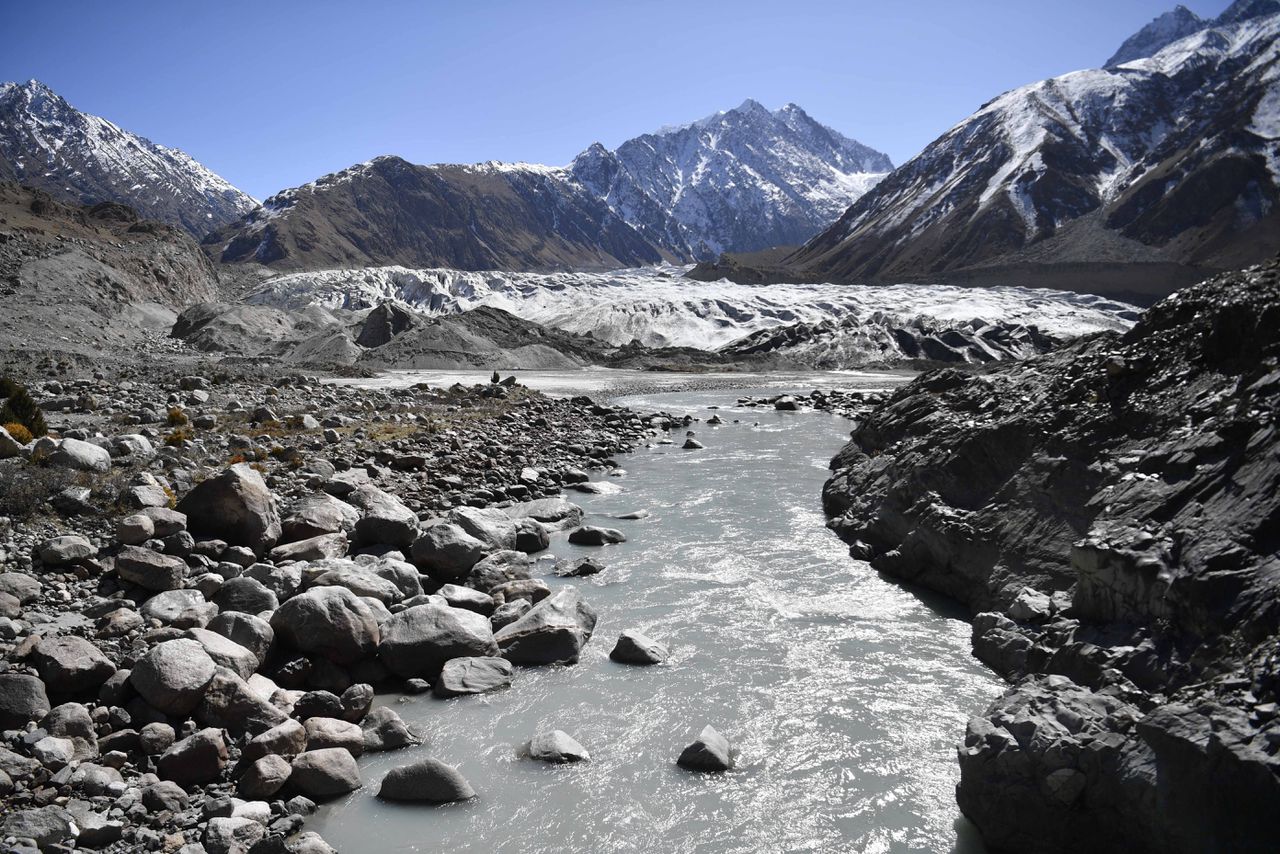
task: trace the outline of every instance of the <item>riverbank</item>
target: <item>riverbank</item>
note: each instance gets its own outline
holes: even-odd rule
[[[413,745],[423,740],[389,709],[371,712],[375,684],[416,691],[439,677],[416,664],[435,641],[416,635],[412,616],[470,614],[484,623],[475,654],[495,655],[499,644],[476,596],[503,595],[508,623],[539,612],[550,588],[530,575],[527,554],[544,550],[551,528],[576,528],[579,517],[562,492],[616,466],[615,458],[665,425],[621,408],[547,397],[514,384],[371,390],[327,386],[310,376],[265,376],[252,366],[230,367],[183,360],[85,369],[39,365],[46,378],[27,382],[58,437],[0,446],[0,606],[3,819],[0,836],[103,850],[326,851],[325,842],[300,828],[316,802],[362,784],[353,762],[360,752]],[[565,657],[540,648],[538,624],[519,634],[526,660]],[[472,566],[497,550],[487,575],[471,577]]]
[[[877,571],[961,601],[974,614],[973,651],[1011,683],[1005,694],[969,723],[961,748],[958,802],[994,849],[1025,852],[1269,850],[1280,797],[1280,721],[1274,663],[1280,652],[1275,537],[1280,497],[1275,417],[1280,384],[1276,307],[1280,304],[1280,263],[1210,279],[1158,303],[1129,333],[1086,337],[1055,353],[973,375],[949,369],[922,375],[871,413],[834,461],[823,495],[832,528]]]

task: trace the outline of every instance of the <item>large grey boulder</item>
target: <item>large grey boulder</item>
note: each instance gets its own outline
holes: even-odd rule
[[[475,791],[462,775],[454,768],[433,757],[393,769],[383,778],[378,794],[379,798],[396,801],[439,803],[462,801],[475,797]]]
[[[589,752],[578,742],[563,730],[552,730],[537,733],[524,748],[529,758],[555,764],[567,764],[590,760]]]
[[[305,751],[307,744],[307,735],[304,725],[296,720],[289,718],[277,725],[257,735],[247,744],[242,752],[242,761],[251,762],[265,756],[275,755],[290,759]]]
[[[527,580],[531,578],[532,559],[526,554],[517,550],[502,550],[488,555],[474,565],[466,575],[466,585],[482,592],[490,593],[500,585],[513,581]]]
[[[20,728],[30,721],[41,720],[50,710],[50,704],[43,681],[34,676],[10,672],[0,673],[0,729],[15,729]]]
[[[290,783],[299,791],[311,798],[327,798],[339,796],[360,788],[361,784],[357,763],[350,752],[340,746],[303,752],[294,758],[291,764]]]
[[[11,837],[34,840],[41,850],[49,850],[56,845],[72,842],[79,836],[80,830],[70,812],[62,806],[50,805],[41,807],[10,811],[0,821],[0,837]]]
[[[228,668],[219,666],[201,698],[195,713],[198,720],[207,725],[222,728],[237,734],[246,732],[260,733],[284,722],[287,718],[285,712],[255,692],[251,686],[235,672]]]
[[[277,609],[269,622],[278,640],[299,651],[319,654],[338,664],[353,664],[378,649],[381,634],[375,614],[366,603],[344,587],[320,587],[311,589],[288,600]]]
[[[145,548],[134,546],[125,546],[117,554],[115,560],[115,569],[120,578],[150,591],[161,592],[181,588],[188,571],[187,564],[181,559]]]
[[[25,450],[25,446],[19,443],[13,437],[4,427],[0,426],[0,459],[8,459],[22,455]]]
[[[258,472],[245,463],[239,463],[200,483],[179,502],[177,510],[187,516],[189,530],[199,538],[224,540],[231,545],[244,546],[259,555],[265,554],[280,539],[282,528],[276,500]]]
[[[36,668],[47,689],[55,694],[78,695],[96,691],[116,670],[115,664],[91,642],[79,637],[66,635],[40,638],[30,656],[30,661]]]
[[[494,636],[503,657],[515,664],[532,666],[576,662],[582,649],[591,637],[597,618],[593,609],[584,601],[576,588],[567,587],[540,602],[519,619],[499,630]]]
[[[364,733],[358,724],[335,718],[317,716],[306,719],[304,725],[307,735],[307,750],[314,750],[335,747],[345,748],[355,757],[361,756],[364,750]]]
[[[277,594],[259,579],[245,575],[226,580],[212,599],[222,612],[238,612],[248,614],[260,614],[276,610],[280,606]]]
[[[409,548],[417,536],[419,524],[416,514],[401,502],[399,498],[366,483],[356,489],[349,497],[350,501],[360,512],[360,518],[355,527],[355,534],[359,542],[369,544],[386,544],[401,548]]]
[[[52,465],[81,471],[106,472],[112,467],[110,453],[100,446],[76,439],[68,438],[60,441],[57,447],[48,458]]]
[[[616,529],[594,526],[582,526],[571,531],[567,539],[571,544],[598,546],[622,543],[626,541],[625,535],[620,531]]]
[[[190,626],[190,619],[200,623],[202,617],[206,620],[216,613],[216,607],[210,607],[203,594],[197,589],[183,588],[160,592],[146,600],[139,609],[142,616],[148,619],[154,619],[165,625],[175,624],[181,622]]]
[[[504,658],[471,656],[452,659],[446,662],[433,686],[435,696],[448,697],[485,693],[507,687],[511,684],[514,672],[514,666]]]
[[[271,754],[259,758],[251,763],[238,782],[238,790],[242,796],[251,799],[268,799],[275,795],[287,782],[292,770],[290,762],[282,756]]]
[[[308,495],[289,507],[282,522],[281,543],[291,543],[326,534],[343,533],[352,534],[360,517],[359,509],[322,491]]]
[[[258,657],[250,650],[216,632],[200,628],[193,628],[186,631],[185,636],[197,641],[217,664],[233,671],[242,679],[247,679],[257,669],[259,662]]]
[[[185,787],[213,782],[220,777],[228,759],[228,749],[220,729],[210,727],[200,730],[173,745],[161,755],[157,763],[157,773],[159,777]]]
[[[378,651],[379,657],[389,670],[402,678],[423,677],[434,680],[448,660],[460,657],[497,655],[498,651],[489,621],[480,614],[466,610],[431,604],[409,607],[394,616],[384,625]]]
[[[403,598],[403,592],[395,583],[354,562],[342,560],[333,560],[314,565],[312,569],[322,569],[327,566],[332,568],[326,569],[312,580],[314,587],[333,586],[346,588],[358,596],[376,599],[386,605],[394,604]]]
[[[442,521],[425,526],[412,545],[411,557],[415,565],[439,581],[454,582],[464,579],[471,570],[490,550],[485,543],[469,534],[458,525]]]
[[[728,771],[735,765],[735,752],[726,738],[710,725],[706,725],[694,742],[684,748],[677,761],[678,765],[690,770],[716,772]]]
[[[347,534],[343,532],[325,534],[277,546],[271,550],[269,557],[272,562],[281,563],[289,561],[316,561],[341,557],[347,553],[349,545]]]
[[[173,715],[185,715],[194,710],[215,675],[216,666],[213,660],[197,641],[189,639],[174,639],[157,644],[135,664],[131,671],[130,682],[141,697],[159,711]]]
[[[370,710],[360,724],[364,737],[364,749],[369,752],[387,751],[420,744],[422,739],[408,727],[395,711],[388,707],[382,706]]]
[[[638,631],[629,630],[621,633],[613,649],[610,653],[610,658],[615,662],[638,665],[651,665],[663,663],[669,655],[669,651],[665,645],[649,638]]]
[[[506,508],[503,511],[508,517],[516,521],[527,519],[539,522],[550,530],[568,530],[579,526],[583,518],[583,508],[562,497],[557,496],[519,503]]]
[[[274,632],[267,621],[255,615],[233,611],[224,611],[213,618],[206,627],[209,631],[217,633],[253,653],[259,666],[265,662],[274,639]]]
[[[87,539],[78,535],[64,535],[51,538],[44,541],[39,545],[37,550],[41,560],[46,566],[57,567],[73,564],[97,554],[97,548]]]
[[[206,854],[246,854],[266,835],[266,827],[258,821],[244,817],[212,817],[206,825],[202,841]]]
[[[517,526],[513,519],[501,510],[466,507],[459,507],[449,512],[448,519],[468,534],[486,545],[486,550],[491,551],[516,548]]]

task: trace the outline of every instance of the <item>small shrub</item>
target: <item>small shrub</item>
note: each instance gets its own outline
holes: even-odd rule
[[[4,401],[0,408],[0,423],[17,423],[26,427],[32,438],[47,435],[47,426],[42,412],[25,387],[7,377],[0,377],[0,396]]]
[[[172,427],[180,427],[187,424],[189,420],[185,410],[180,407],[175,406],[168,409],[167,416],[168,425]]]
[[[184,442],[194,439],[194,433],[189,428],[180,426],[169,433],[165,438],[165,444],[171,446],[179,446]]]
[[[4,429],[9,433],[12,438],[20,444],[25,445],[31,442],[34,438],[31,433],[25,425],[18,422],[10,422],[3,425]]]

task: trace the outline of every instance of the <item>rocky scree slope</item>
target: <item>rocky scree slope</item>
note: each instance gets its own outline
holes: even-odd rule
[[[994,848],[1011,851],[1268,851],[1280,798],[1280,679],[1280,538],[1280,261],[1188,287],[1158,304],[1129,333],[1092,335],[1049,355],[996,367],[979,377],[949,370],[921,375],[867,417],[835,460],[823,497],[832,528],[878,571],[958,599],[975,611],[974,651],[1014,685],[968,728],[960,753],[959,803]]]
[[[738,107],[683,126],[667,128],[628,140],[611,152],[597,142],[577,157],[568,168],[573,177],[651,241],[682,259],[709,259],[725,251],[746,251],[803,243],[827,225],[893,168],[889,157],[818,123],[793,103],[772,112],[752,99]]]
[[[1097,292],[1162,294],[1216,271],[1262,261],[1280,248],[1278,140],[1280,136],[1280,69],[1277,65],[1278,13],[1227,21],[1167,45],[1155,55],[1112,68],[1076,72],[1026,86],[999,96],[934,142],[853,204],[840,220],[781,263],[804,280],[877,281],[947,280],[983,282],[1034,281]]]
[[[0,181],[11,181],[36,187],[63,201],[78,204],[113,202],[130,206],[147,218],[183,228],[197,239],[247,213],[257,205],[256,200],[242,192],[180,150],[168,148],[124,130],[108,120],[80,112],[38,80],[0,84]]]
[[[415,165],[395,156],[383,156],[271,197],[259,208],[204,239],[205,251],[222,263],[263,265],[279,271],[396,264],[420,267],[444,266],[467,270],[502,269],[517,270],[606,269],[659,263],[670,258],[620,219],[604,204],[558,170],[529,164]]]
[[[106,202],[91,206],[65,205],[39,190],[0,182],[0,294],[4,307],[4,322],[0,324],[0,347],[27,353],[43,350],[92,354],[112,349],[141,347],[149,332],[167,331],[183,306],[219,298],[219,282],[214,268],[192,239],[180,229],[140,219],[137,213],[124,205]]]

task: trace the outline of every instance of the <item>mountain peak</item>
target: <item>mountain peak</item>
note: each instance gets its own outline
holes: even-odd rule
[[[772,113],[759,102],[751,98],[746,98],[733,112],[754,113]]]
[[[256,202],[179,150],[166,147],[126,131],[102,118],[78,111],[50,87],[33,77],[24,83],[0,83],[0,180],[32,185],[60,199],[78,204],[117,202],[134,208],[143,217],[181,226],[197,238],[253,209]]]
[[[1151,56],[1173,42],[1186,37],[1204,28],[1210,24],[1183,5],[1179,5],[1155,18],[1136,33],[1129,37],[1112,56],[1104,63],[1104,67],[1111,68],[1134,60]]]

